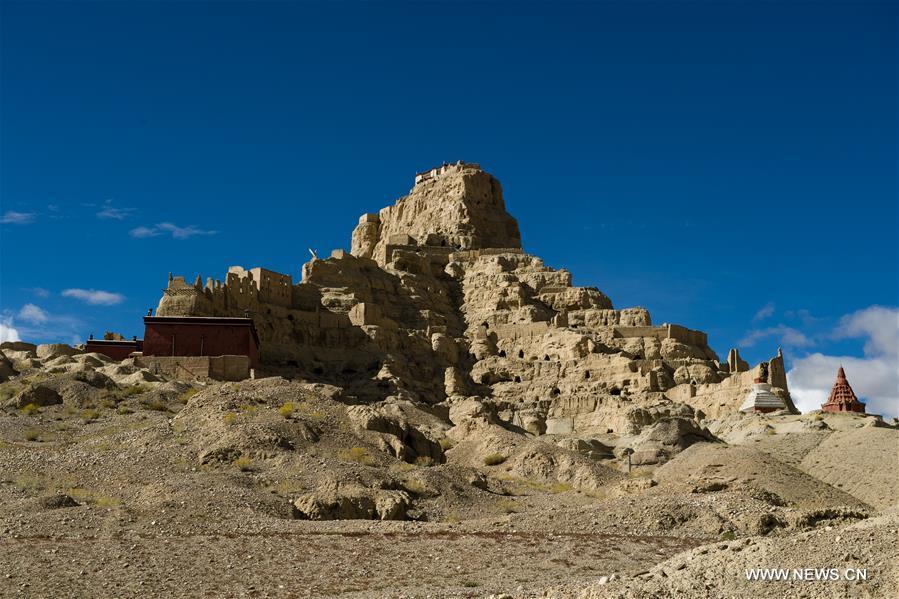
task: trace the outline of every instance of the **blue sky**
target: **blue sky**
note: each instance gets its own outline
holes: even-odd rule
[[[321,252],[346,246],[358,215],[387,205],[410,189],[414,171],[457,159],[479,162],[503,182],[508,208],[519,220],[526,250],[574,273],[576,284],[598,286],[620,307],[645,305],[658,323],[674,322],[705,330],[719,355],[736,345],[755,362],[783,347],[793,372],[791,383],[813,401],[832,383],[836,363],[846,360],[850,382],[894,414],[899,397],[897,231],[897,4],[856,0],[849,2],[328,3],[284,2],[2,3],[0,25],[0,305],[4,329],[32,341],[70,340],[109,329],[139,335],[145,309],[156,305],[168,273],[222,277],[229,265],[264,266],[296,276],[310,246]]]

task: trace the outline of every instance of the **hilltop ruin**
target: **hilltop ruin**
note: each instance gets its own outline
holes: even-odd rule
[[[574,287],[570,271],[552,268],[523,251],[517,222],[506,210],[500,182],[477,165],[458,162],[419,173],[409,194],[375,214],[363,214],[351,237],[351,251],[335,250],[327,259],[314,258],[302,266],[302,281],[261,268],[230,267],[224,282],[197,277],[193,285],[172,276],[157,309],[157,316],[251,316],[259,334],[262,369],[297,378],[339,386],[350,401],[369,402],[392,397],[428,404],[455,404],[475,398],[499,419],[535,434],[597,431],[628,433],[667,414],[715,418],[737,411],[758,375],[733,348],[723,362],[710,347],[705,333],[673,324],[653,325],[649,312],[640,307],[615,309],[610,298],[594,287]],[[766,363],[771,390],[793,411],[780,351]]]

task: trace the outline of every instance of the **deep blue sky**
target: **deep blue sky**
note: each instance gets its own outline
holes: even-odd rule
[[[339,3],[272,2],[1,3],[0,202],[7,221],[0,230],[0,304],[8,324],[44,339],[115,330],[140,335],[142,314],[157,302],[168,273],[222,277],[230,264],[259,265],[296,275],[311,246],[321,253],[346,246],[359,213],[379,209],[409,191],[414,171],[457,159],[479,162],[503,182],[509,210],[519,219],[526,250],[574,273],[576,284],[599,286],[617,306],[646,305],[657,323],[675,322],[707,331],[718,354],[754,334],[742,353],[755,361],[771,354],[792,329],[809,338],[787,349],[789,358],[819,351],[861,356],[863,339],[832,340],[839,317],[872,305],[897,306],[897,3],[847,2]],[[170,233],[135,239],[128,231],[166,222],[218,233],[173,240]],[[92,305],[60,293],[69,288],[104,290],[126,297],[116,305]],[[30,324],[19,313],[26,303],[40,307],[48,319]],[[752,320],[770,302],[774,313]],[[110,207],[119,219],[96,216]]]

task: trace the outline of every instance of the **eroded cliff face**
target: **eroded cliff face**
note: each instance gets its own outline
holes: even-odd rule
[[[376,214],[364,214],[352,235],[352,254],[360,257],[373,258],[382,266],[386,264],[390,256],[389,246],[415,244],[431,247],[443,247],[449,250],[464,250],[484,248],[522,248],[517,221],[506,212],[500,182],[474,164],[457,163],[453,165],[444,165],[421,177],[409,194]]]
[[[226,282],[188,283],[173,277],[159,305],[158,315],[238,316],[249,310],[256,323],[261,343],[260,357],[267,369],[290,376],[340,386],[350,401],[369,402],[392,396],[429,404],[455,404],[473,399],[482,403],[495,418],[534,433],[612,432],[627,434],[672,414],[714,418],[736,411],[757,373],[733,351],[723,363],[709,346],[705,334],[675,325],[654,326],[645,308],[614,309],[611,300],[596,288],[573,286],[569,271],[547,267],[539,258],[523,253],[516,220],[506,212],[499,181],[475,165],[459,164],[436,168],[418,181],[409,194],[376,214],[364,214],[352,235],[352,253],[336,249],[328,259],[314,259],[303,266],[303,281],[295,285],[287,276],[258,269],[230,268]],[[769,361],[770,382],[791,408],[781,355]]]

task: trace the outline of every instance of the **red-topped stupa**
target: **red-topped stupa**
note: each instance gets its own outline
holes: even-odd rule
[[[837,378],[827,402],[822,405],[822,410],[826,412],[846,412],[865,413],[865,404],[859,401],[847,380],[843,367],[841,366],[838,371]]]

